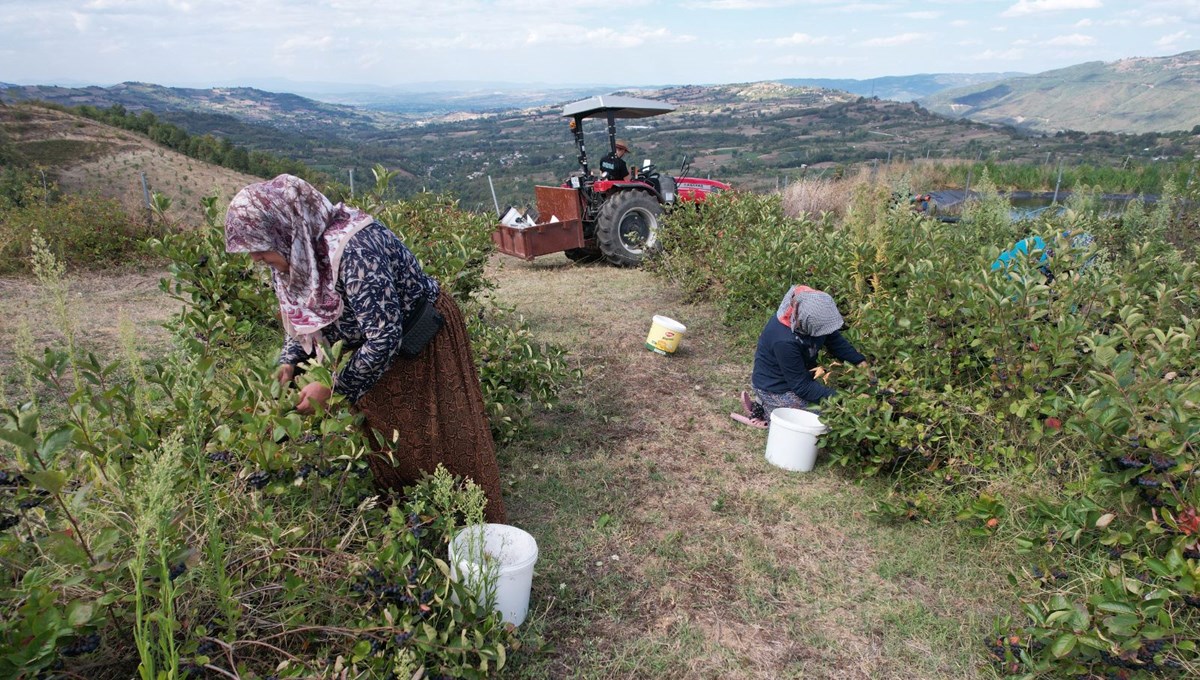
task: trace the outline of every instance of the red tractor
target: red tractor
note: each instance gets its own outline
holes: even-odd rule
[[[573,175],[559,187],[535,186],[538,217],[545,222],[498,226],[492,237],[501,252],[528,260],[540,255],[561,252],[576,262],[604,259],[617,266],[637,266],[656,245],[659,219],[663,209],[679,203],[701,203],[708,195],[731,189],[730,185],[715,180],[686,176],[688,166],[686,159],[678,177],[660,173],[648,160],[625,180],[612,180],[595,176],[589,167],[582,122],[588,118],[606,119],[609,151],[616,152],[616,119],[637,119],[672,112],[676,107],[652,100],[617,96],[596,96],[564,106],[563,116],[569,118],[582,172]]]

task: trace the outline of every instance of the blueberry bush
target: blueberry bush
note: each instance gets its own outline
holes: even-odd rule
[[[306,418],[293,411],[294,396],[272,378],[280,331],[265,274],[245,257],[224,254],[218,205],[209,199],[207,227],[156,241],[152,248],[172,264],[163,288],[180,302],[171,352],[143,360],[130,333],[121,359],[105,360],[74,344],[24,355],[27,395],[0,400],[0,583],[6,605],[0,612],[0,677],[27,678],[300,678],[484,677],[502,667],[521,642],[511,627],[449,576],[447,542],[460,527],[482,521],[485,498],[477,487],[440,470],[404,493],[381,496],[371,483],[360,417],[333,398],[328,410]],[[414,203],[379,206],[387,225],[402,232],[424,265],[442,279],[468,312],[492,422],[500,438],[516,438],[535,407],[553,405],[557,388],[574,379],[559,350],[544,345],[485,297],[486,224],[461,212],[447,199],[423,196]],[[300,380],[329,381],[342,353],[337,346],[326,362],[312,365]]]
[[[1006,204],[985,176],[960,223],[943,223],[889,202],[887,190],[861,188],[844,218],[788,218],[776,196],[727,193],[710,200],[702,211],[674,211],[663,222],[660,252],[651,267],[690,295],[715,301],[748,346],[789,285],[803,283],[832,293],[849,322],[848,337],[872,359],[873,373],[832,366],[832,381],[841,391],[822,411],[831,431],[822,441],[828,461],[856,476],[883,476],[892,482],[892,494],[878,501],[877,515],[888,521],[960,522],[982,541],[1004,541],[1025,565],[1008,576],[1027,593],[1008,616],[982,635],[981,653],[1001,675],[1054,678],[1195,677],[1200,671],[1200,489],[1196,481],[1200,425],[1200,269],[1170,235],[1196,231],[1196,206],[1169,190],[1154,207],[1134,202],[1123,213],[1109,214],[1084,191],[1056,215],[1048,211],[1033,221],[1013,222]],[[1029,255],[993,270],[999,252],[1033,235],[1044,239],[1045,252],[1029,240]]]

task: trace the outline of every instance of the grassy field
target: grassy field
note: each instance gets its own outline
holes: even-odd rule
[[[738,425],[727,416],[748,378],[753,348],[733,345],[710,308],[688,305],[645,273],[602,266],[580,267],[554,256],[528,264],[505,259],[497,276],[501,301],[516,306],[542,337],[572,348],[586,381],[558,412],[543,417],[534,436],[501,452],[512,522],[534,533],[541,546],[527,636],[545,643],[542,652],[516,655],[513,674],[520,677],[985,678],[982,638],[1016,598],[1004,578],[1004,556],[948,527],[882,524],[868,514],[883,487],[857,483],[821,465],[812,474],[787,473],[764,460],[765,433]],[[689,329],[676,356],[662,357],[642,348],[652,314],[680,319]]]

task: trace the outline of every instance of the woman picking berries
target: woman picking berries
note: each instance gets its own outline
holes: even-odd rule
[[[867,361],[840,332],[845,322],[832,297],[826,293],[803,285],[797,285],[790,289],[760,335],[755,354],[751,384],[756,400],[744,391],[740,394],[745,414],[730,414],[736,421],[766,429],[771,411],[781,407],[807,409],[837,392],[818,380],[818,354],[823,348],[838,359],[866,368]]]
[[[307,415],[329,400],[334,391],[365,415],[377,452],[368,458],[377,486],[399,490],[442,464],[452,473],[473,479],[487,494],[486,520],[503,523],[505,514],[500,492],[498,464],[463,317],[455,301],[427,274],[397,236],[364,212],[340,203],[335,205],[306,181],[287,174],[245,187],[230,203],[224,227],[227,253],[245,253],[270,267],[286,335],[277,373],[280,382],[291,383],[298,367],[338,340],[354,352],[335,377],[332,389],[316,382],[303,386],[297,397],[297,411]]]

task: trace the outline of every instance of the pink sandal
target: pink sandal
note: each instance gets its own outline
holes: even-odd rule
[[[730,413],[731,418],[738,422],[760,429],[767,429],[769,426],[766,421],[749,417],[738,413]]]
[[[740,395],[740,400],[746,415],[748,416],[752,416],[754,403],[747,391],[743,390]]]

